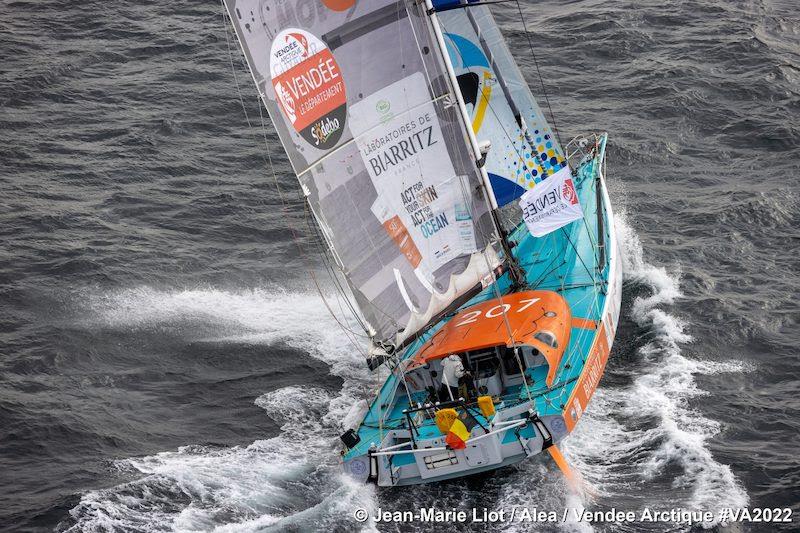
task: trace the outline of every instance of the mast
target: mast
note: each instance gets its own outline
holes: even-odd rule
[[[480,145],[473,129],[471,120],[458,84],[457,77],[447,50],[440,24],[432,0],[425,0],[428,13],[439,47],[457,102],[458,107],[474,152],[480,158],[475,162],[481,174],[484,194],[488,199],[493,223],[502,247],[509,269],[509,273],[515,286],[523,286],[527,284],[525,274],[512,253],[512,247],[507,238],[507,234],[503,229],[497,213],[499,207],[485,166],[486,154],[482,153]],[[521,116],[504,84],[504,93],[515,111],[515,115],[520,122]],[[480,29],[476,26],[475,30],[480,37]],[[469,13],[471,22],[476,23]]]

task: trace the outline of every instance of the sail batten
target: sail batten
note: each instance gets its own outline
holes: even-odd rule
[[[493,271],[504,263],[484,188],[485,177],[475,163],[480,158],[469,122],[465,122],[447,61],[424,7],[410,0],[225,0],[229,15],[258,89],[303,190],[312,213],[375,343],[399,347],[426,328],[436,317],[493,278]]]

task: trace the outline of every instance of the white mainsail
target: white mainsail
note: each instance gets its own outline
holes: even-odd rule
[[[258,89],[331,252],[344,275],[376,344],[398,346],[421,331],[437,316],[480,286],[502,262],[495,250],[497,237],[485,193],[483,176],[476,163],[478,158],[444,60],[446,52],[441,49],[424,6],[409,0],[226,0],[227,9]]]

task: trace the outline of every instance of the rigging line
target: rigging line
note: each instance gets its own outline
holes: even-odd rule
[[[584,288],[591,287],[597,287],[597,284],[589,282],[585,283],[573,282],[574,283],[565,284],[563,288],[564,291]],[[559,286],[551,286],[543,285],[536,288],[543,290],[549,290],[553,291],[561,287]]]
[[[344,332],[349,341],[360,354],[365,355],[364,349],[353,339],[358,337],[365,338],[369,338],[367,336],[354,332],[341,321],[336,315],[328,303],[319,284],[313,269],[308,268],[308,272],[313,281],[318,293],[332,317]],[[279,185],[272,160],[270,147],[268,142],[266,128],[260,98],[258,104],[259,113],[263,136],[269,162],[276,188],[278,191],[284,206],[284,211],[288,212],[287,203],[284,198],[283,193]],[[294,227],[290,226],[295,244],[303,257],[307,259],[305,252],[300,243],[300,241]],[[359,324],[366,332],[366,328],[353,309],[349,301],[345,296],[348,306]],[[305,218],[308,223],[308,203],[304,198],[303,202]],[[341,302],[337,299],[343,317],[345,315],[344,311],[341,307]],[[336,287],[343,293],[341,286],[337,282]],[[355,338],[352,338],[347,334],[350,333]]]
[[[336,258],[331,255],[328,248],[327,241],[322,233],[322,228],[316,220],[310,207],[309,203],[304,203],[304,217],[307,225],[312,235],[316,238],[318,255],[319,254],[323,265],[331,280],[338,290],[343,290],[336,274]],[[361,326],[366,330],[363,324],[359,321]]]
[[[589,335],[593,331],[597,332],[597,329],[593,330],[589,330],[580,328],[577,336],[576,349],[572,350],[567,357],[566,364],[570,364],[576,356],[582,355],[580,349],[580,344],[582,344],[582,339]],[[593,300],[596,299],[596,291],[594,292],[587,292],[587,294],[583,296],[575,302],[575,307],[582,303],[592,295]]]
[[[322,297],[322,300],[326,308],[331,315],[343,331],[345,333],[345,337],[354,345],[357,351],[363,355],[365,355],[364,351],[358,345],[348,334],[348,332],[353,333],[342,324],[336,316],[333,310],[330,306],[326,298]],[[310,276],[320,295],[322,295],[321,288],[313,272],[309,271]]]
[[[567,264],[565,260],[561,257],[557,255],[554,255],[552,260],[548,264],[546,268],[548,268],[560,259],[562,262],[548,270],[543,271],[543,272],[535,281],[532,285],[531,285],[533,289],[537,289],[549,276],[563,266]]]
[[[336,320],[340,327],[346,335],[349,334],[356,338],[368,339],[369,337],[361,333],[354,331],[349,327],[344,324],[334,315],[334,320]],[[340,286],[336,293],[336,301],[343,318],[348,315],[342,307],[341,299],[339,295]],[[364,355],[364,351],[357,344],[356,348],[358,352]],[[312,278],[319,290],[319,286],[315,275]],[[329,306],[326,298],[322,297],[325,304]],[[326,272],[330,276],[330,270],[326,267]],[[351,315],[355,315],[351,307],[350,309]],[[349,302],[350,301],[345,298],[345,301]],[[353,343],[355,342],[351,339],[350,339]],[[356,318],[357,322],[358,318]]]
[[[539,77],[543,92],[551,117],[553,124],[553,128],[556,134],[559,144],[563,146],[558,129],[555,116],[552,109],[544,81],[540,71],[538,61],[535,54],[534,49],[521,6],[520,1],[516,0],[517,7],[529,47],[530,52],[533,58],[538,77]]]
[[[346,297],[344,290],[332,266],[325,250],[325,246],[317,246],[325,268],[326,272],[337,290],[337,293],[342,295],[351,313],[355,319],[364,330],[367,329],[358,314],[355,310],[350,299]],[[317,237],[317,241],[321,244],[321,237],[319,234],[319,229],[313,222],[306,212],[306,221],[313,234]],[[339,323],[341,327],[356,337],[360,337],[366,339],[370,338],[366,335],[357,333]],[[341,307],[341,301],[337,296],[337,301],[344,317],[344,311]],[[334,318],[338,323],[338,318],[334,316]]]
[[[317,249],[322,259],[323,264],[332,282],[337,290],[344,298],[352,314],[363,330],[368,330],[361,318],[356,312],[352,303],[346,295],[345,291],[340,282],[332,263],[332,259],[327,252],[327,247],[323,242],[323,236],[320,234],[321,230],[314,220],[313,215],[309,215],[308,205],[306,202],[305,217],[306,223],[312,233],[316,237],[318,244]]]
[[[593,256],[599,269],[599,257],[598,248],[596,243],[591,234],[591,230],[590,230],[588,222],[586,218],[587,214],[585,211],[583,214],[582,220],[584,228],[586,231],[587,236],[594,251]]]
[[[329,278],[336,289],[335,294],[338,307],[344,318],[347,314],[342,306],[342,300],[344,300],[345,304],[357,323],[362,327],[362,332],[365,328],[348,297],[343,297],[344,290],[334,272],[329,266],[325,270],[329,277]],[[369,339],[369,337],[362,333],[360,334],[352,330],[349,330],[352,335],[365,339]]]
[[[337,291],[336,296],[336,300],[339,310],[343,317],[348,316],[342,304],[342,299],[341,295]],[[359,337],[366,340],[370,338],[362,333],[360,334],[353,330],[348,327],[348,332],[355,337]],[[362,351],[362,355],[366,354]],[[351,314],[353,314],[352,311],[351,309]],[[347,302],[347,299],[344,300]]]
[[[353,308],[348,298],[342,296],[344,291],[340,284],[335,282],[334,284],[338,289],[336,292],[336,302],[343,317],[347,317],[345,310],[342,306],[342,299],[344,301],[354,319],[362,326],[362,331],[365,329],[362,324],[358,315]],[[368,336],[362,333],[360,334],[355,331],[351,330],[350,331],[352,335],[369,340]],[[331,276],[331,270],[326,268],[326,272]]]
[[[585,230],[586,228],[586,233],[592,245],[593,250],[597,251],[597,245],[595,241],[592,236],[587,219],[587,214],[582,208],[583,215],[582,219]],[[576,170],[576,177],[580,173],[580,169],[584,167],[580,166]],[[598,266],[599,264],[599,254],[595,254],[595,258],[597,259]],[[587,182],[585,176],[582,182],[581,181],[581,186]],[[568,166],[569,164],[569,158],[567,158]],[[594,169],[594,159],[592,163]]]
[[[594,341],[600,333],[598,326],[598,328],[579,335],[575,345],[579,346],[583,345],[590,336],[590,332],[594,334],[592,341],[589,345],[589,352],[584,355],[578,347],[570,354],[565,362],[564,366],[565,370],[568,365],[571,368],[580,365],[580,371],[578,374],[578,378],[582,375],[585,370],[585,366],[590,352],[594,345]],[[562,389],[557,396],[560,401],[567,392],[567,389]]]
[[[584,227],[593,249],[595,251],[594,255],[597,263],[598,269],[602,270],[600,263],[600,256],[598,247],[597,243],[592,236],[587,219],[587,214],[585,211],[582,218]],[[599,154],[595,153],[595,156],[592,161],[592,167],[595,171],[595,173],[599,171],[599,167],[595,169],[596,156]],[[592,182],[595,188],[595,193],[597,188],[596,180],[593,179]],[[586,183],[586,178],[584,178],[582,184]],[[596,210],[600,208],[596,205]],[[590,190],[590,196],[593,191]],[[579,167],[578,171],[579,173],[580,169]],[[590,187],[591,190],[591,184]]]
[[[606,252],[608,241],[606,237],[606,230],[603,226],[610,226],[615,223],[613,219],[609,219],[608,215],[609,211],[605,207],[605,200],[607,192],[607,188],[605,179],[607,167],[607,161],[605,145],[603,147],[602,157],[598,158],[600,149],[600,138],[595,135],[595,159],[597,159],[597,176],[594,180],[596,203],[596,213],[601,213],[605,216],[596,220],[598,245],[597,244],[598,258],[598,268],[601,273],[605,269],[606,261],[610,266],[610,254]]]
[[[597,307],[599,298],[599,294],[596,290],[591,292],[588,292],[575,303],[576,305],[580,304],[590,297],[592,298],[592,304],[595,313],[602,321],[602,310],[598,311]],[[577,346],[580,346],[585,338],[591,334],[597,335],[599,330],[599,326],[593,330],[587,330],[581,329],[576,342]],[[566,360],[565,364],[572,364],[579,355],[582,359],[583,355],[578,347],[575,350],[571,351]]]
[[[224,0],[220,0],[220,4],[222,9],[223,25],[223,30],[225,34],[229,61],[239,99],[249,130],[252,132],[254,131],[251,121],[244,102],[244,98],[241,92],[240,86],[238,81],[238,77],[234,63],[228,32],[227,15],[226,9],[224,4]],[[272,167],[271,156],[269,159],[262,154],[265,163],[269,164],[273,177],[275,177],[274,167]],[[279,196],[283,204],[285,205],[282,194],[276,183],[276,187],[278,190]],[[265,144],[266,142],[266,132],[265,135]],[[259,111],[260,109],[260,101],[259,103]]]
[[[586,265],[581,255],[578,251],[571,238],[567,232],[562,227],[560,230],[567,239],[587,273],[596,285],[597,281],[593,273]]]

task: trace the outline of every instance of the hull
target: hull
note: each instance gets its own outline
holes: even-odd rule
[[[538,290],[556,292],[566,302],[571,313],[564,345],[557,357],[549,357],[537,366],[534,349],[530,360],[524,354],[518,379],[513,368],[500,366],[497,376],[480,380],[485,394],[493,397],[493,413],[483,413],[461,401],[434,403],[423,399],[426,382],[408,371],[449,327],[447,319],[409,347],[403,355],[403,361],[387,380],[355,431],[348,450],[343,453],[343,469],[357,480],[374,482],[382,487],[435,482],[484,472],[517,463],[538,454],[563,439],[574,429],[585,412],[605,370],[618,324],[621,300],[622,273],[611,205],[603,175],[606,137],[597,137],[594,151],[579,162],[576,185],[585,218],[543,238],[533,238],[523,225],[509,237],[516,243],[514,254],[527,273],[529,286]],[[446,443],[446,435],[431,422],[433,412],[446,407],[470,411],[475,424],[463,449],[454,449]],[[509,279],[502,279],[462,307],[463,311],[449,320],[455,321],[481,314],[476,310],[491,308],[499,291],[511,300],[520,294],[512,293]],[[437,361],[432,359],[425,367],[442,371]],[[535,324],[532,308],[524,310]]]

